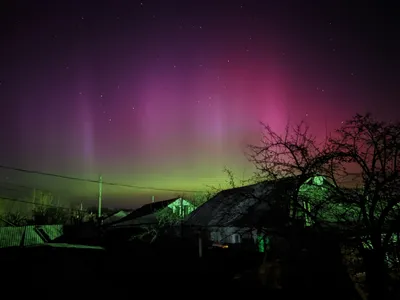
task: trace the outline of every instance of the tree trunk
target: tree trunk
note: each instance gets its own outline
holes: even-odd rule
[[[385,263],[385,252],[381,249],[374,249],[372,250],[365,250],[364,260],[366,269],[366,281],[369,295],[368,300],[384,300],[388,299],[388,274],[387,269]]]

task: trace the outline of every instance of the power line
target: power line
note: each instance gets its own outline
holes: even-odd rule
[[[100,180],[87,179],[57,174],[38,171],[24,169],[0,165],[0,168],[3,169],[11,170],[26,173],[46,176],[53,177],[70,180],[85,182],[94,183],[98,184]],[[132,185],[116,183],[108,182],[104,182],[103,180],[102,184],[105,185],[122,187],[138,189],[147,190],[167,191],[172,192],[178,192],[197,193],[202,191],[194,190],[186,190],[174,189],[160,188],[145,186]]]
[[[17,188],[29,190],[33,190],[35,188],[23,185],[16,184],[12,182],[7,181],[3,181],[1,182],[0,183],[0,188],[8,188],[12,187]],[[17,190],[16,188],[15,190]]]
[[[65,207],[48,204],[38,203],[32,201],[28,201],[15,198],[6,197],[0,196],[0,200],[3,200],[17,202],[28,204],[32,204],[36,206],[36,205],[44,207],[55,208],[63,209],[73,211],[82,211],[78,209],[67,208]]]

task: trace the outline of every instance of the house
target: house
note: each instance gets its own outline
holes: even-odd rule
[[[110,214],[103,219],[103,224],[105,225],[109,224],[114,223],[128,216],[130,213],[129,211],[121,210],[114,213]]]
[[[196,207],[189,201],[179,197],[167,200],[149,203],[135,210],[126,216],[114,222],[107,224],[115,227],[147,225],[154,224],[158,224],[158,215],[162,210],[168,211],[173,215],[178,217],[182,219],[186,217],[195,210]]]
[[[175,214],[181,217],[181,218],[185,218],[189,216],[196,208],[196,206],[191,202],[182,198],[177,198],[176,200],[169,204],[168,203],[168,208],[170,208],[174,214]]]
[[[0,248],[27,246],[42,244],[52,241],[59,237],[63,234],[63,225],[45,225],[39,226],[31,225],[29,226],[25,226],[13,227],[9,226],[5,227],[0,227]]]
[[[206,234],[211,242],[222,244],[228,244],[259,243],[262,238],[259,230],[267,228],[271,229],[284,228],[294,219],[289,217],[293,215],[292,194],[296,192],[300,183],[298,177],[286,178],[275,181],[265,181],[243,187],[226,190],[220,192],[193,212],[187,219],[185,223],[185,227],[199,228]],[[322,198],[329,189],[329,182],[321,176],[317,176],[309,179],[299,186],[299,195],[304,195],[301,205],[306,209],[310,210],[310,203],[306,200],[316,195]],[[303,210],[298,210],[296,214],[296,219],[304,221],[305,225],[310,225],[311,221],[308,214],[305,214]]]

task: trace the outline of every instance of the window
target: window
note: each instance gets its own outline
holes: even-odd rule
[[[232,242],[235,243],[240,243],[240,235],[238,234],[233,234],[232,238]]]

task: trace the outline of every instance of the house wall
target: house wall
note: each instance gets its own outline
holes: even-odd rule
[[[170,208],[171,208],[174,214],[177,214],[183,218],[187,216],[192,212],[194,211],[196,207],[191,203],[186,200],[182,199],[178,199],[172,203],[167,206]]]
[[[250,228],[228,227],[213,227],[207,229],[209,236],[210,241],[212,242],[224,244],[242,244],[248,242],[254,243],[258,240],[254,229],[253,232]]]
[[[299,210],[297,212],[297,218],[304,219],[306,227],[312,225],[312,221],[310,215],[311,214],[316,218],[322,218],[327,219],[329,212],[331,208],[326,206],[326,198],[329,197],[329,192],[327,188],[324,183],[325,179],[321,176],[316,176],[306,181],[299,189],[299,202],[301,200],[304,211]],[[314,205],[318,207],[318,211],[313,209]],[[309,215],[303,212],[308,211]]]

